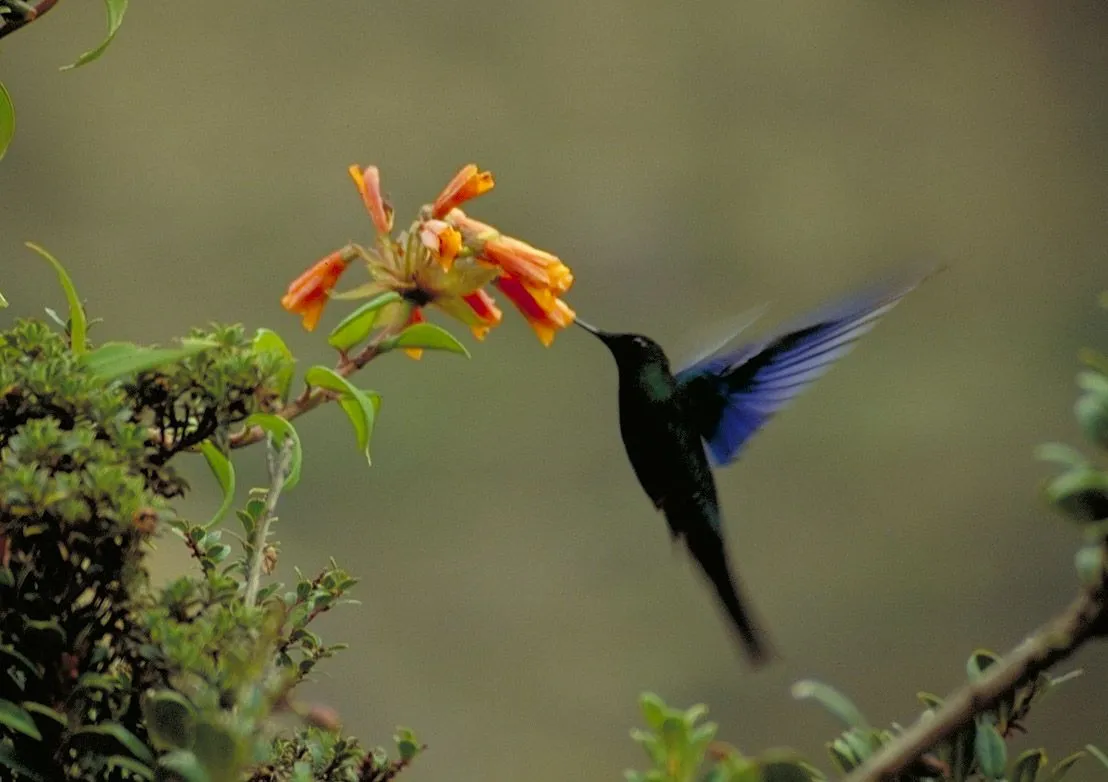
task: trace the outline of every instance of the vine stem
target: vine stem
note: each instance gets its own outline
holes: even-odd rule
[[[275,449],[271,439],[267,444],[267,459],[270,475],[270,484],[267,491],[262,515],[255,527],[248,567],[248,576],[244,601],[249,608],[256,605],[264,557],[264,550],[271,523],[275,517],[276,505],[287,479],[291,460],[293,441],[291,437],[285,437],[281,445]]]
[[[845,778],[841,782],[875,782],[894,779],[935,747],[951,739],[979,715],[994,708],[1018,689],[1057,663],[1069,657],[1086,642],[1108,634],[1108,573],[1102,573],[1099,583],[1086,587],[1062,612],[985,670],[979,679],[967,683],[950,695],[936,711],[921,718],[902,733],[896,736]]]

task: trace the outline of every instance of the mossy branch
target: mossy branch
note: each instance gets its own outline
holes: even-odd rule
[[[1099,581],[1087,587],[1056,617],[1036,631],[985,671],[979,679],[967,683],[953,693],[933,712],[924,715],[901,734],[892,739],[844,779],[843,782],[873,782],[893,779],[914,765],[935,747],[952,739],[978,716],[990,711],[1003,701],[1012,697],[1016,690],[1059,662],[1068,658],[1089,641],[1108,635],[1108,571],[1102,571]],[[1108,555],[1108,544],[1101,551]]]

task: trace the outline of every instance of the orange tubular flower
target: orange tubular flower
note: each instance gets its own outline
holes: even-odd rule
[[[305,329],[314,329],[329,298],[352,299],[393,292],[401,298],[383,306],[377,313],[376,326],[394,332],[424,320],[423,309],[432,306],[467,325],[479,340],[502,321],[502,312],[484,288],[494,282],[530,323],[544,345],[550,346],[557,331],[572,325],[576,314],[559,298],[573,285],[573,274],[558,258],[465,215],[457,206],[490,190],[494,184],[493,176],[471,164],[460,170],[432,204],[424,206],[406,231],[393,238],[393,210],[382,194],[379,172],[375,166],[348,168],[379,236],[371,249],[352,244],[320,261],[293,282],[281,303],[288,311],[302,315]],[[341,274],[354,258],[365,260],[372,281],[341,293],[331,293]],[[421,350],[408,350],[409,355],[418,359]]]
[[[459,228],[467,246],[473,247],[480,258],[498,267],[508,274],[517,278],[535,288],[546,288],[558,294],[566,293],[575,281],[572,273],[559,258],[517,239],[502,235],[491,226],[469,217],[457,208],[448,217]]]
[[[376,166],[370,166],[363,168],[355,164],[348,168],[349,175],[353,178],[365,205],[378,232],[382,236],[387,235],[391,232],[393,225],[393,209],[384,198],[381,191],[379,171]]]
[[[501,275],[494,284],[508,297],[527,320],[543,345],[549,347],[552,343],[556,332],[573,324],[576,314],[569,306],[548,291],[531,289],[520,281],[508,275]]]
[[[357,252],[350,247],[344,247],[319,261],[292,282],[281,302],[282,307],[291,313],[301,315],[303,327],[308,331],[314,330],[319,321],[330,294],[350,262],[357,256]]]
[[[491,190],[495,184],[491,171],[480,172],[475,164],[468,164],[460,170],[437,197],[431,208],[431,217],[438,219],[443,218],[453,209],[463,203],[479,196]]]

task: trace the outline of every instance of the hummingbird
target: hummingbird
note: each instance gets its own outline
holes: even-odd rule
[[[575,323],[605,344],[617,363],[619,420],[622,439],[636,477],[656,508],[664,514],[672,540],[681,539],[715,590],[747,657],[755,667],[773,659],[771,645],[747,609],[727,554],[713,469],[735,462],[747,441],[784,407],[820,377],[929,273],[906,283],[878,285],[822,309],[766,338],[728,349],[742,329],[714,350],[674,373],[661,345],[641,334],[606,332],[579,319]]]

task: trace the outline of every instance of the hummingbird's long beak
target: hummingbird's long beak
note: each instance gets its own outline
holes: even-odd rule
[[[583,321],[579,319],[575,319],[575,324],[597,337],[603,337],[603,332],[599,329]]]

